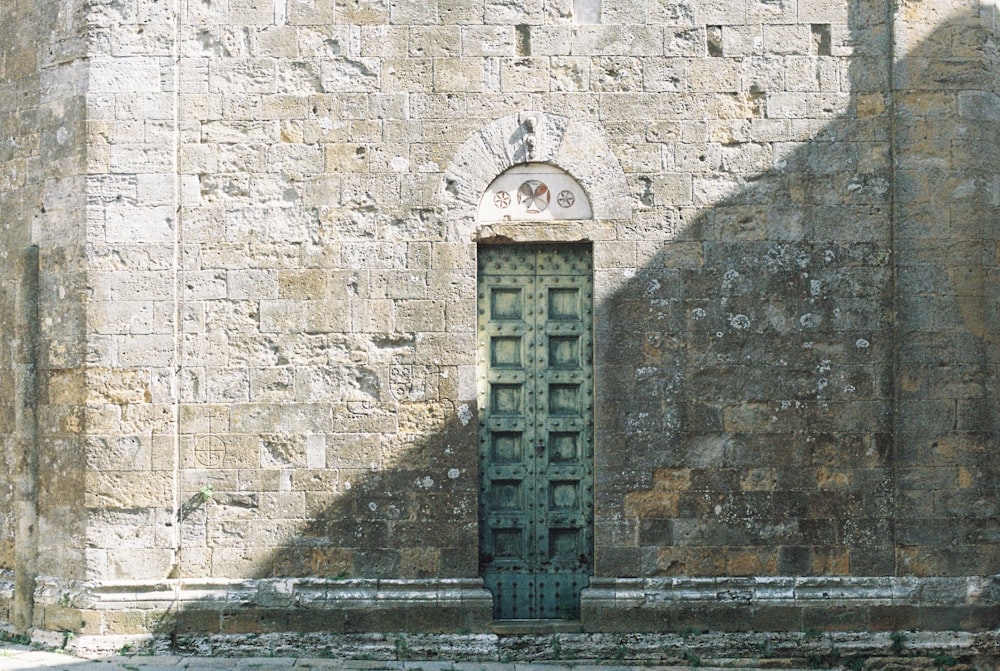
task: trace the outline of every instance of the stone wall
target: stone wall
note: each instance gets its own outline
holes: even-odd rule
[[[599,320],[599,394],[636,400],[630,408],[610,399],[599,404],[598,443],[631,447],[602,456],[597,570],[609,575],[891,571],[891,547],[862,551],[843,521],[864,509],[867,527],[888,525],[878,440],[887,432],[888,401],[879,381],[888,356],[886,275],[889,175],[885,108],[869,95],[857,120],[856,95],[886,90],[887,8],[823,5],[797,13],[792,3],[762,4],[738,11],[691,3],[635,13],[630,5],[606,3],[598,25],[562,6],[371,4],[339,10],[326,3],[273,3],[186,8],[177,24],[176,97],[161,54],[170,44],[169,17],[148,17],[159,42],[110,52],[91,91],[115,98],[103,195],[111,200],[88,233],[116,264],[94,271],[96,346],[93,386],[129,390],[92,405],[90,576],[103,577],[339,575],[419,577],[474,574],[475,474],[461,407],[474,408],[472,327],[476,228],[448,205],[443,173],[456,150],[495,119],[537,108],[552,116],[588,120],[619,162],[631,192],[632,217],[576,230],[595,243]],[[154,142],[131,119],[169,114],[178,109],[175,134]],[[177,547],[169,547],[175,477],[182,516]],[[803,459],[810,459],[806,481],[777,481]],[[126,70],[144,86],[121,103]],[[785,367],[795,373],[788,390],[769,383]],[[171,141],[180,173],[167,190]],[[768,346],[787,333],[802,341],[794,348]],[[838,127],[837,144],[815,138],[826,126]],[[170,363],[177,366],[176,397],[171,397]],[[210,505],[193,505],[211,485]],[[124,267],[115,255],[137,253]]]
[[[893,572],[891,466],[891,176],[887,66],[890,28],[887,4],[867,2],[803,7],[782,26],[762,26],[760,34],[731,15],[721,28],[721,43],[695,62],[714,78],[703,103],[691,101],[678,122],[651,125],[672,148],[673,171],[636,176],[639,200],[654,221],[675,221],[673,234],[652,242],[623,242],[619,247],[635,250],[640,266],[606,301],[598,328],[605,383],[598,419],[610,432],[608,444],[628,446],[605,458],[613,463],[599,484],[598,572],[602,575],[885,575]]]
[[[84,53],[82,4],[18,2],[8,3],[0,19],[0,112],[3,141],[0,145],[0,371],[0,440],[6,477],[0,487],[0,568],[18,568],[17,611],[11,617],[21,627],[30,615],[30,598],[36,571],[78,577],[83,575],[81,524],[83,520],[83,438],[81,431],[82,384],[63,385],[65,380],[79,378],[84,359],[83,335],[85,290],[83,248],[85,150],[83,100],[86,80],[80,58]],[[38,326],[40,335],[33,363],[29,350],[33,329],[24,307],[38,300],[43,317]],[[31,286],[30,268],[37,264],[43,273],[37,292],[21,290]],[[31,244],[41,248],[37,263],[27,249]],[[36,473],[36,462],[44,466]]]
[[[992,8],[968,1],[905,3],[895,10],[887,0],[507,3],[490,0],[161,0],[36,7],[21,0],[2,22],[4,257],[0,383],[13,383],[12,323],[16,250],[40,247],[39,520],[37,624],[86,632],[174,630],[231,632],[294,626],[285,611],[303,604],[360,606],[342,623],[344,630],[375,624],[349,618],[418,585],[417,610],[378,626],[487,626],[477,576],[476,244],[588,240],[594,246],[596,581],[585,616],[628,630],[659,614],[675,593],[671,579],[694,580],[689,596],[699,614],[729,593],[773,604],[776,616],[757,627],[803,626],[796,578],[841,578],[846,618],[829,626],[888,626],[898,607],[951,606],[987,621],[995,598],[985,586],[996,567],[997,110]],[[479,199],[499,173],[521,163],[552,163],[587,190],[594,218],[569,222],[479,221]],[[13,565],[13,489],[0,490],[0,569]],[[15,469],[14,415],[9,400],[0,410],[8,467]],[[857,583],[847,577],[956,577],[936,591],[936,583]]]
[[[166,577],[173,568],[178,547],[176,372],[179,332],[178,296],[185,280],[180,273],[178,144],[180,129],[178,106],[180,79],[177,24],[181,19],[181,2],[127,2],[101,4],[89,14],[91,41],[87,103],[88,180],[87,239],[89,282],[87,325],[88,366],[85,372],[87,454],[86,477],[86,573],[89,578]]]
[[[24,42],[11,39],[4,41],[4,53],[1,60],[4,89],[2,98],[5,135],[10,135],[10,140],[4,142],[2,155],[3,179],[0,195],[3,215],[3,264],[0,321],[3,337],[0,341],[0,386],[13,391],[15,384],[14,356],[15,332],[16,263],[19,251],[29,245],[31,216],[41,200],[38,182],[29,185],[26,172],[29,160],[38,158],[38,141],[32,130],[36,125],[40,93],[39,68],[35,51],[32,28],[37,26],[38,18],[30,16],[34,10],[26,3],[16,8],[25,14]],[[14,564],[14,541],[16,522],[14,515],[14,478],[8,478],[0,486],[0,566],[12,569]],[[13,474],[15,470],[14,425],[14,394],[3,394],[0,428],[3,438],[5,472]],[[1,19],[3,35],[15,36],[19,13],[12,10]]]
[[[894,70],[897,95],[894,135],[897,171],[894,188],[898,360],[895,475],[896,479],[896,570],[903,575],[963,575],[995,572],[1000,558],[997,530],[998,462],[994,453],[997,442],[997,400],[995,299],[997,216],[1000,206],[995,149],[997,72],[992,43],[996,9],[971,3],[933,3],[902,14],[897,27],[899,49],[906,51]],[[927,18],[947,12],[949,20],[928,30]]]

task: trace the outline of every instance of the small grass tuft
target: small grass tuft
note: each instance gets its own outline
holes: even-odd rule
[[[865,664],[864,658],[859,656],[852,656],[846,660],[844,666],[847,671],[862,671]]]
[[[939,669],[944,668],[948,668],[958,665],[958,660],[954,657],[947,654],[940,654],[934,657],[933,662],[934,666]]]
[[[691,652],[685,652],[683,658],[684,660],[690,667],[695,668],[699,667],[703,664],[701,658],[697,655]]]
[[[906,635],[902,632],[893,632],[890,636],[891,641],[890,650],[894,655],[899,655],[904,651],[906,640]]]
[[[18,645],[30,645],[32,641],[30,635],[26,634],[18,634],[4,630],[0,630],[0,642],[10,643]]]
[[[397,661],[404,661],[411,656],[412,652],[407,639],[404,635],[400,634],[395,640],[394,645],[395,653]]]

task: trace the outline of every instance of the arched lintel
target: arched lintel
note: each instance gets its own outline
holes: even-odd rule
[[[478,209],[477,220],[480,224],[501,221],[546,221],[593,220],[593,212],[586,190],[570,175],[552,164],[532,162],[514,166],[501,173],[489,186],[481,198]]]
[[[591,121],[574,119],[539,111],[525,111],[496,119],[471,136],[461,145],[444,173],[442,198],[447,211],[451,231],[458,239],[477,239],[477,213],[482,196],[497,177],[514,166],[534,163],[551,165],[565,172],[578,182],[585,191],[592,207],[594,221],[627,220],[631,218],[631,202],[625,174],[599,126]],[[495,228],[496,224],[483,224]]]

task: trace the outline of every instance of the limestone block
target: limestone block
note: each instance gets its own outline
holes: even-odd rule
[[[278,271],[276,278],[277,297],[284,298],[306,300],[314,300],[324,298],[326,294],[327,272],[322,270],[298,270]]]
[[[812,57],[790,56],[782,59],[785,65],[785,90],[792,91],[804,91],[825,90],[829,91],[838,90],[840,86],[840,60],[828,57]]]
[[[323,156],[319,147],[306,145],[302,146],[286,145],[280,144],[268,148],[266,169],[270,172],[282,173],[290,178],[298,180],[322,172],[323,168]]]
[[[520,23],[527,24],[536,24],[543,23],[544,10],[541,2],[534,0],[515,6],[496,0],[489,0],[486,4],[483,22],[488,25],[516,25]]]
[[[674,27],[668,26],[665,30],[664,55],[668,57],[675,57],[692,58],[704,55],[706,39],[704,27]]]
[[[349,302],[350,308],[349,313],[352,333],[386,333],[391,332],[393,321],[393,302],[388,300],[353,300]]]
[[[153,93],[119,93],[115,95],[114,106],[114,116],[119,119],[133,119],[172,120],[175,108],[173,94],[155,92]]]
[[[263,119],[303,119],[307,117],[308,103],[307,94],[313,92],[319,88],[313,73],[303,68],[292,68],[289,72],[284,71],[278,72],[283,87],[299,89],[303,93],[270,95],[262,96],[257,117]],[[311,83],[310,86],[296,86],[298,78],[302,78]],[[283,136],[288,136],[286,131]]]
[[[146,471],[106,471],[87,474],[88,491],[86,501],[88,506],[127,509],[143,507],[168,506],[172,500],[173,479],[170,473]]]
[[[211,551],[211,573],[216,576],[237,578],[244,575],[261,574],[270,574],[270,563],[265,553],[256,553],[245,547],[213,547]]]
[[[406,58],[409,52],[409,28],[405,26],[373,25],[365,25],[361,27],[360,41],[360,55],[368,57],[377,57],[388,60]]]
[[[156,206],[168,206],[173,204],[174,199],[175,179],[166,178],[162,175],[155,175],[141,174],[136,176],[136,198],[147,205]]]
[[[168,146],[148,144],[136,144],[134,145],[112,145],[109,149],[109,167],[112,172],[123,173],[165,173],[172,169],[173,163],[173,156],[172,149]]]
[[[349,24],[384,24],[388,22],[389,16],[389,2],[385,0],[352,0],[337,9],[339,20]]]
[[[964,91],[958,93],[958,106],[959,114],[962,118],[990,120],[1000,118],[1000,97],[992,93],[980,91]]]
[[[446,94],[423,94],[419,93],[410,95],[410,109],[414,119],[445,119],[452,118],[458,115],[464,115],[468,113],[467,96],[452,93]]]
[[[419,2],[415,0],[390,0],[389,5],[389,23],[399,25],[412,25],[435,24],[440,23],[439,10],[439,3],[435,0],[428,2]]]
[[[369,116],[374,119],[406,119],[410,118],[410,97],[406,94],[375,94],[370,97],[370,109]]]
[[[341,56],[333,59],[322,61],[320,79],[324,90],[328,92],[374,92],[379,90],[380,72],[385,65],[384,61],[372,58],[349,58]]]
[[[765,53],[786,55],[791,54],[805,55],[810,53],[812,45],[812,34],[809,26],[804,24],[791,24],[787,25],[763,25],[763,36]]]
[[[721,169],[728,172],[745,173],[763,172],[770,168],[773,160],[771,150],[768,145],[755,143],[743,143],[734,145],[725,146],[721,148]]]
[[[156,92],[160,90],[160,59],[152,57],[132,57],[130,58],[103,58],[91,59],[89,66],[90,78],[89,83],[90,91],[94,93],[145,92]]]
[[[445,307],[443,303],[436,301],[408,301],[404,304],[398,305],[395,311],[395,330],[405,332],[432,331],[443,331],[445,326]]]
[[[298,40],[299,30],[291,26],[283,25],[269,25],[254,34],[252,51],[253,55],[263,57],[269,56],[279,58],[295,58],[299,56]],[[273,14],[271,20],[273,21]]]
[[[674,158],[674,165],[677,170],[685,172],[681,174],[703,172],[714,173],[718,172],[722,165],[723,147],[718,144],[694,144],[680,143],[675,145]]]
[[[413,268],[425,268],[430,265],[431,241],[440,241],[446,238],[445,223],[437,212],[429,210],[416,210],[397,213],[389,213],[393,218],[382,227],[382,234],[388,241],[397,242],[412,240],[407,246],[406,259],[406,266]]]
[[[420,207],[431,207],[440,192],[440,176],[432,174],[411,174],[399,180],[398,201],[410,203]],[[395,180],[388,176],[384,183],[386,187],[391,188],[395,185]],[[399,204],[395,201],[391,205]]]
[[[643,90],[645,81],[645,74],[638,58],[613,56],[592,58],[590,62],[591,88],[596,91],[636,91]],[[646,90],[653,91],[661,90],[654,81],[650,81]],[[670,74],[663,75],[669,79]],[[664,85],[661,80],[660,86]]]
[[[249,375],[247,369],[207,368],[205,372],[205,400],[212,403],[235,402],[245,402],[249,400]]]
[[[146,301],[118,301],[113,302],[93,302],[87,314],[89,322],[96,333],[110,334],[151,333],[153,329],[153,303]]]
[[[261,496],[259,511],[269,519],[294,518],[305,518],[305,492],[290,492],[286,493],[272,492]]]
[[[457,26],[411,26],[409,32],[408,56],[413,57],[456,57],[461,56],[461,29]]]
[[[566,57],[562,58],[553,58],[551,62],[549,90],[553,92],[575,92],[588,90],[590,86],[590,60],[584,57]]]
[[[845,23],[846,18],[845,7],[840,3],[832,1],[818,0],[815,2],[810,2],[807,7],[803,7],[799,9],[799,20],[804,22],[817,23]]]
[[[365,145],[343,144],[326,144],[324,148],[325,170],[332,173],[355,172],[368,173],[368,149]]]
[[[511,57],[516,55],[515,48],[514,27],[507,25],[484,26],[480,25],[461,26],[461,56],[470,57],[504,56]],[[532,34],[532,52],[536,55],[555,55],[539,50],[537,32]]]
[[[110,243],[138,243],[142,242],[159,243],[172,241],[174,233],[174,208],[170,206],[148,207],[135,207],[127,206],[108,206],[106,214],[105,240]]]
[[[120,336],[118,344],[118,363],[125,367],[154,366],[168,366],[174,359],[174,343],[171,335],[148,334],[135,334],[128,336]]]
[[[701,0],[695,4],[698,20],[709,25],[743,24],[752,22],[747,14],[759,10],[758,2],[751,2],[749,7],[738,6],[734,8],[719,0]],[[786,6],[791,3],[780,2],[778,6]]]
[[[321,403],[297,403],[293,404],[233,404],[231,414],[232,430],[242,433],[261,433],[274,430],[290,433],[301,431],[317,433],[327,430],[329,426],[331,408],[329,404]]]
[[[250,400],[256,402],[278,401],[292,397],[292,391],[294,387],[294,381],[293,370],[289,367],[284,367],[260,369],[256,368],[250,369]]]
[[[295,373],[295,399],[304,402],[335,401],[346,399],[364,398],[370,395],[377,395],[379,381],[370,371],[338,366],[339,367],[322,367],[298,368]]]
[[[203,141],[211,143],[258,145],[272,143],[278,141],[278,125],[275,120],[249,121],[232,120],[230,121],[210,121],[201,124]]]
[[[443,57],[433,59],[433,92],[483,92],[483,66],[479,59]],[[523,76],[530,79],[529,75]]]
[[[723,57],[739,57],[762,56],[765,52],[763,32],[760,24],[722,26],[721,49]]]
[[[142,611],[120,611],[122,612],[101,613],[101,627],[100,631],[115,635],[141,634],[147,631],[146,613]]]
[[[238,25],[269,25],[273,23],[275,15],[275,0],[229,0],[229,20]]]
[[[335,24],[335,18],[334,3],[330,0],[289,0],[286,7],[288,24],[295,26],[323,26]]]
[[[224,93],[232,91],[238,91],[242,93],[264,94],[277,92],[277,70],[275,60],[269,59],[239,58],[241,59],[221,59],[211,60],[209,67],[209,90],[214,93]]]

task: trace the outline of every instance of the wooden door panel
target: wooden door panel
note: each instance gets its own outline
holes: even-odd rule
[[[593,538],[593,469],[592,263],[589,245],[509,245],[480,247],[478,303],[478,353],[480,388],[480,561],[487,586],[494,594],[497,619],[573,618],[579,615],[579,595],[591,573]]]

